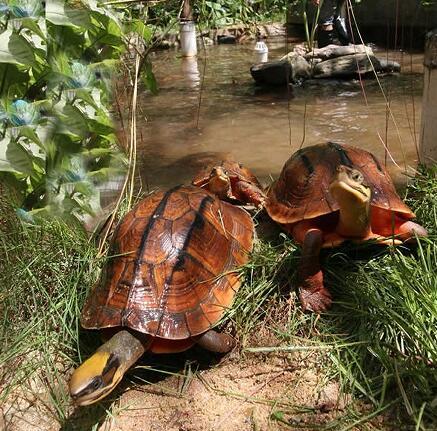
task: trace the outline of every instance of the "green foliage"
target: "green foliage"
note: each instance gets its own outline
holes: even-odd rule
[[[136,32],[146,42],[150,37],[150,29],[143,23],[133,21],[124,25],[124,15],[99,6],[92,0],[69,2],[54,0],[46,2],[45,10],[39,0],[15,0],[1,7],[0,63],[0,178],[16,191],[20,215],[30,221],[45,214],[81,218],[86,214],[94,214],[99,208],[99,188],[107,179],[123,173],[124,156],[119,151],[111,116],[111,80],[126,49],[128,33]]]
[[[393,249],[377,246],[373,250],[366,246],[348,245],[324,252],[325,282],[333,294],[334,301],[333,308],[319,319],[315,330],[314,314],[302,314],[297,303],[295,308],[281,306],[281,290],[288,296],[289,286],[283,289],[287,277],[292,280],[299,256],[291,241],[286,239],[279,247],[263,242],[247,265],[246,284],[239,291],[233,308],[229,315],[238,326],[238,334],[243,337],[248,330],[256,333],[266,321],[284,345],[257,349],[266,352],[292,351],[303,347],[328,352],[319,363],[330,380],[340,381],[343,390],[351,399],[346,411],[333,421],[323,425],[311,423],[311,410],[304,426],[313,429],[353,429],[386,412],[394,425],[392,429],[434,429],[437,422],[436,406],[437,382],[437,242],[437,165],[427,169],[423,168],[407,188],[406,201],[417,214],[417,221],[427,229],[430,238],[421,239],[417,248],[398,247]],[[298,405],[290,410],[278,407],[272,418],[295,429],[293,418],[298,412]],[[366,414],[361,411],[363,400],[367,406]]]
[[[325,261],[326,281],[333,292],[335,303],[331,312],[321,316],[302,312],[294,302],[295,294],[289,300],[290,286],[299,258],[297,247],[282,233],[275,245],[261,240],[245,269],[245,280],[227,317],[235,326],[244,351],[248,352],[259,334],[269,330],[269,338],[261,341],[261,346],[273,341],[272,354],[300,349],[309,352],[325,352],[317,360],[317,370],[342,383],[344,391],[352,395],[353,399],[369,403],[366,412],[355,410],[352,400],[343,415],[322,426],[310,423],[314,409],[307,406],[273,405],[272,419],[298,429],[289,419],[304,412],[308,415],[302,423],[311,429],[352,429],[391,409],[401,416],[390,416],[391,421],[403,424],[416,423],[416,429],[432,429],[435,412],[437,350],[436,346],[437,302],[437,259],[435,201],[437,181],[434,168],[417,177],[408,189],[407,201],[420,216],[419,221],[430,231],[431,237],[421,241],[417,251],[379,249],[377,256],[351,260],[351,249],[330,250]],[[80,332],[78,317],[87,293],[98,277],[99,269],[104,262],[95,260],[96,249],[80,231],[62,221],[44,221],[39,227],[20,222],[10,205],[0,198],[0,262],[4,264],[0,273],[0,308],[2,317],[0,327],[0,401],[11,400],[16,392],[31,394],[35,391],[47,391],[51,397],[38,405],[38,409],[47,409],[58,422],[65,424],[69,413],[69,401],[66,386],[70,369],[80,361],[78,354],[87,356],[99,342],[86,331]],[[82,409],[80,416],[89,416],[93,425],[102,419],[108,404],[93,409]],[[326,415],[326,421],[332,420],[332,415]],[[393,429],[404,429],[394,424]],[[277,238],[279,230],[271,235]],[[116,394],[106,402],[114,401]],[[262,351],[269,351],[268,344]]]
[[[0,300],[1,304],[0,343],[0,405],[4,403],[6,399],[13,400],[16,395],[12,392],[19,387],[25,394],[32,393],[34,386],[46,388],[49,402],[43,416],[52,416],[61,423],[66,417],[69,400],[64,380],[64,372],[75,363],[79,341],[79,326],[78,316],[89,287],[95,283],[98,272],[98,262],[94,258],[96,251],[84,233],[61,220],[43,220],[41,224],[36,226],[21,222],[15,214],[11,204],[0,196],[0,261],[3,265],[0,274]]]
[[[284,16],[288,6],[288,2],[284,0],[256,0],[252,1],[242,0],[200,0],[191,2],[195,19],[201,28],[216,28],[222,26],[235,24],[239,23],[252,24],[259,22],[277,19],[284,20]],[[180,10],[181,2],[174,0],[170,0],[157,5],[150,9],[149,14],[150,21],[160,26],[167,25],[176,19]]]
[[[429,169],[423,169],[408,188],[406,201],[417,214],[419,222],[428,230],[429,238],[420,240],[417,249],[412,251],[401,247],[368,260],[351,262],[342,252],[331,255],[327,263],[328,282],[333,288],[337,304],[327,320],[325,331],[329,334],[344,334],[348,342],[357,343],[345,349],[339,349],[331,355],[336,371],[348,391],[371,402],[376,410],[397,407],[401,423],[412,422],[418,429],[428,429],[437,423],[436,407],[437,379],[436,369],[437,363],[437,254],[436,231],[437,227],[436,206],[437,177],[436,166]]]

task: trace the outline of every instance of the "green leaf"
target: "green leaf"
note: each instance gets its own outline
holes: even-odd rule
[[[86,196],[87,196],[91,195],[94,189],[94,188],[93,184],[88,181],[79,181],[75,183],[74,184],[74,188],[75,192],[80,193]]]
[[[29,18],[25,18],[21,20],[21,26],[30,30],[34,33],[38,35],[41,39],[46,40],[47,36],[41,29],[38,25],[37,21],[35,19]]]
[[[78,136],[83,137],[88,133],[87,121],[80,110],[74,106],[67,104],[64,108],[62,112],[64,117],[61,120],[66,129],[72,133]]]
[[[63,53],[69,58],[75,59],[79,59],[84,53],[86,42],[86,33],[74,26],[63,26],[55,25],[47,21],[47,30],[51,44],[52,49],[50,53],[49,60],[51,61],[52,57],[57,57]]]
[[[96,182],[96,181],[101,182],[108,180],[109,178],[113,179],[118,176],[119,176],[125,173],[122,169],[118,168],[109,167],[105,167],[98,170],[94,171],[88,173],[88,177],[92,179]],[[120,183],[122,183],[123,179],[120,179]]]
[[[144,71],[141,75],[143,80],[144,85],[154,94],[156,95],[158,92],[158,88],[156,79],[152,69],[152,64],[148,61],[147,60],[144,67]]]
[[[20,136],[23,136],[28,138],[28,139],[36,144],[40,147],[42,147],[42,144],[40,140],[32,127],[28,126],[23,126],[21,127],[20,128]]]
[[[70,67],[68,54],[64,51],[62,50],[60,51],[55,53],[51,55],[50,62],[53,72],[68,76],[71,72],[71,67]]]
[[[104,156],[110,155],[110,154],[114,153],[114,149],[110,148],[93,148],[83,152],[84,157],[88,157],[97,158]]]
[[[65,8],[65,2],[58,0],[48,0],[46,3],[46,19],[52,23],[57,25],[66,26],[78,26],[84,28],[88,28],[90,25],[89,11],[84,9],[71,9]]]
[[[117,22],[112,19],[109,19],[106,29],[108,33],[119,38],[121,38],[123,34],[122,30],[120,26]]]
[[[111,70],[118,66],[120,63],[120,59],[104,59],[104,60],[94,63],[90,64],[89,67],[94,70],[104,69],[107,70]]]
[[[17,142],[11,140],[8,145],[5,153],[6,159],[10,164],[11,167],[17,172],[27,175],[31,175],[33,166],[32,158],[28,152]]]
[[[10,63],[21,64],[31,66],[35,65],[34,48],[25,38],[9,30],[7,30],[0,34],[0,63]]]
[[[16,64],[6,63],[0,63],[0,80],[2,83],[2,87],[0,91],[2,96],[6,96],[7,99],[13,99],[15,94],[22,94],[26,91],[27,85],[32,83],[28,73],[21,71],[22,66],[17,66]]]
[[[114,128],[111,126],[103,123],[96,120],[90,119],[88,119],[88,123],[89,131],[93,132],[101,136],[106,136],[114,133]]]
[[[125,33],[129,33],[130,32],[138,34],[143,40],[147,43],[151,42],[152,36],[152,31],[149,27],[145,25],[143,21],[137,20],[131,20],[125,27]]]
[[[116,20],[112,19],[107,15],[93,12],[92,16],[94,25],[89,32],[92,45],[93,44],[101,45],[103,44],[111,46],[119,50],[124,49],[123,36],[122,29]]]
[[[9,138],[3,138],[0,142],[0,172],[12,172],[14,173],[18,171],[12,166],[12,165],[10,161],[8,160],[7,155],[7,151],[10,140]]]
[[[101,107],[95,101],[91,94],[91,90],[82,89],[78,89],[76,90],[75,91],[75,97],[78,99],[82,100],[92,107],[96,110],[99,110]]]
[[[28,65],[32,66],[36,64],[34,53],[34,47],[22,36],[14,33],[10,36],[8,47],[10,52],[18,62],[24,65]]]

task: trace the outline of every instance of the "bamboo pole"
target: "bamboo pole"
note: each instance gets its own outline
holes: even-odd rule
[[[424,84],[422,108],[422,114],[419,147],[419,159],[421,163],[429,166],[433,164],[437,163],[437,28],[427,34],[425,47],[424,68]]]

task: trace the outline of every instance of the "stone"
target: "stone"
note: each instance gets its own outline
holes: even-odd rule
[[[391,60],[383,59],[379,58],[380,66],[379,72],[388,73],[399,73],[401,69],[401,67],[399,63]]]
[[[359,74],[363,75],[370,72],[381,70],[381,66],[379,60],[374,56],[369,56],[366,54],[353,54],[340,57],[331,58],[331,59],[323,61],[315,65],[313,71],[313,78],[326,78],[349,77],[355,77]]]
[[[282,59],[282,60],[256,64],[251,67],[250,70],[252,76],[256,83],[262,85],[268,85],[273,86],[286,85],[292,81],[291,66],[287,59]]]
[[[304,56],[300,55],[295,52],[291,52],[282,58],[281,61],[285,60],[289,62],[291,67],[291,81],[294,83],[298,83],[304,80],[311,78],[312,73],[311,72],[312,67],[310,63],[306,60]]]
[[[329,45],[323,48],[317,48],[305,54],[305,59],[309,60],[314,57],[319,58],[323,60],[355,54],[367,54],[370,56],[374,55],[372,48],[362,44],[360,45],[353,45],[343,46],[333,45]]]
[[[236,36],[232,35],[221,35],[217,36],[217,43],[220,44],[235,44],[236,42]]]

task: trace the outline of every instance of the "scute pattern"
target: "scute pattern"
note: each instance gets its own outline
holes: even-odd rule
[[[119,326],[125,326],[147,334],[171,340],[180,340],[203,333],[216,323],[231,302],[240,283],[235,269],[247,262],[253,239],[253,223],[250,216],[243,210],[221,201],[209,192],[194,186],[180,186],[165,193],[155,193],[145,199],[124,217],[115,233],[105,274],[88,299],[82,312],[81,323],[84,328],[91,329]]]
[[[337,166],[344,165],[358,169],[364,175],[365,183],[372,186],[372,205],[384,209],[393,211],[402,214],[404,218],[414,218],[414,215],[405,203],[398,196],[390,177],[385,169],[371,153],[351,146],[329,143],[306,147],[294,153],[285,164],[278,180],[274,183],[269,192],[266,208],[271,218],[277,222],[285,224],[290,224],[306,219],[310,219],[339,210],[338,205],[332,197],[329,191],[329,186],[335,176]]]

